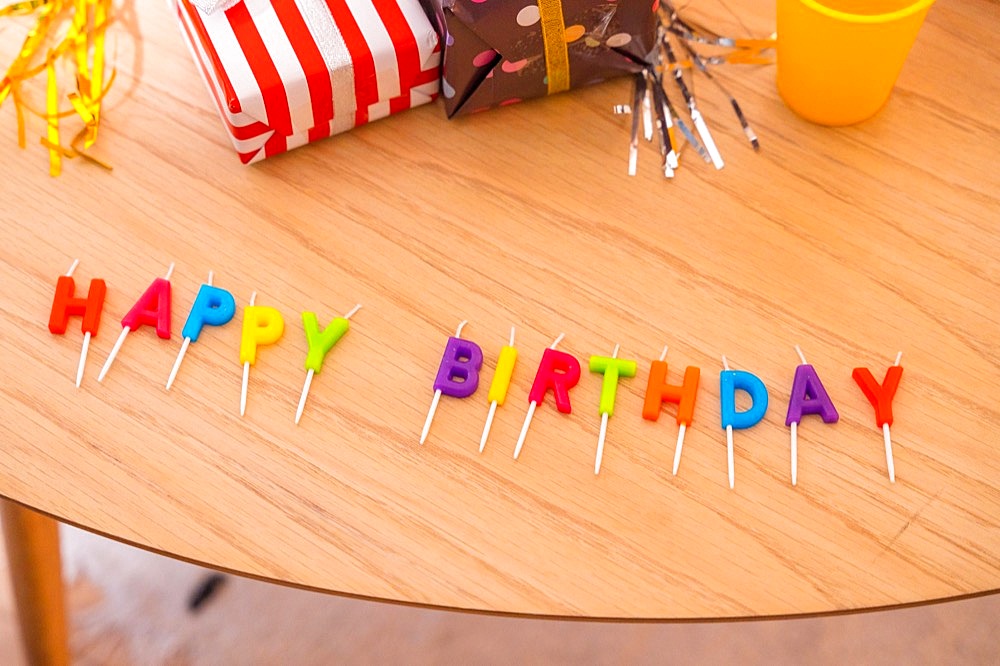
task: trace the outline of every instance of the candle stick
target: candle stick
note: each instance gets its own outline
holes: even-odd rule
[[[248,388],[248,382],[250,365],[250,361],[242,359],[243,355],[242,351],[243,343],[241,339],[241,350],[240,354],[243,365],[240,406],[240,413],[241,417],[245,415],[246,404]],[[249,301],[249,307],[254,307],[257,292],[253,291]],[[246,336],[246,315],[244,315],[244,331],[241,337]]]
[[[786,424],[790,426],[790,438],[791,480],[793,486],[797,485],[797,432],[798,420],[792,420],[791,415],[793,407],[793,401],[790,397],[788,409],[790,411],[786,417]],[[795,345],[795,349],[802,363],[797,367],[795,377],[799,377],[798,368],[806,367],[808,364],[802,351],[799,345]],[[792,395],[795,395],[794,378]]]
[[[643,418],[652,421],[658,420],[663,403],[670,402],[678,405],[676,421],[678,425],[678,433],[673,462],[672,474],[676,476],[680,463],[686,429],[693,422],[693,412],[696,401],[701,368],[689,366],[685,369],[683,382],[680,386],[667,384],[668,365],[665,361],[668,349],[665,345],[659,359],[651,363],[650,374],[643,409]]]
[[[768,404],[768,394],[764,383],[756,376],[749,372],[730,370],[727,358],[723,354],[722,359],[724,369],[720,374],[721,421],[727,436],[727,458],[730,489],[734,488],[735,475],[733,430],[749,428],[763,420]],[[735,394],[736,390],[741,390],[750,395],[751,407],[742,412],[737,412]]]
[[[481,348],[473,341],[460,338],[461,332],[468,320],[464,320],[458,325],[455,335],[449,338],[433,385],[435,391],[431,406],[426,418],[419,442],[422,446],[426,439],[442,394],[458,398],[470,397],[478,387],[479,373],[483,360]]]
[[[600,467],[602,459],[606,436],[608,420],[610,411],[604,410],[604,385],[602,382],[602,388],[601,403],[599,409],[601,416],[601,423],[599,433],[598,444],[595,461],[595,475],[599,474]],[[611,358],[616,359],[620,348],[620,344],[616,344]],[[595,371],[594,359],[599,357],[591,357],[590,364],[591,372]],[[644,100],[644,114],[649,112],[646,107],[648,103],[648,95]],[[613,411],[613,401],[610,409]]]
[[[498,405],[502,405],[506,397],[517,356],[517,352],[514,347],[515,329],[512,325],[511,329],[509,343],[501,349],[498,359],[496,368],[487,398],[490,404],[487,418],[481,438],[479,452],[483,452],[487,441],[496,410]]]
[[[891,435],[890,431],[891,419],[883,423],[882,426],[886,459],[887,469],[891,484],[895,482],[894,462],[892,448]],[[900,367],[899,373],[901,377],[902,368],[900,366],[902,351],[898,351],[893,367]]]
[[[786,425],[790,426],[791,446],[791,481],[793,486],[797,485],[797,426],[804,415],[815,414],[820,416],[825,423],[833,423],[839,421],[839,414],[812,365],[808,364],[800,347],[795,344],[795,349],[802,363],[796,368],[786,418]]]
[[[327,354],[349,329],[349,319],[361,309],[362,305],[358,304],[341,318],[336,318],[320,333],[317,317],[313,312],[303,312],[303,320],[308,346],[308,351],[305,363],[307,374],[295,415],[295,423],[299,424],[306,402],[314,374],[320,372]]]
[[[572,412],[568,391],[578,383],[581,371],[579,361],[569,354],[557,351],[556,347],[566,335],[562,332],[544,352],[531,389],[529,393],[529,407],[514,452],[514,458],[517,459],[523,447],[528,430],[537,406],[544,401],[545,394],[551,388],[559,411],[568,414]]]
[[[600,398],[599,409],[601,416],[601,424],[595,463],[595,475],[599,474],[604,448],[609,418],[613,413],[619,377],[634,377],[637,370],[637,362],[630,360],[618,360],[618,353],[621,345],[616,344],[611,357],[590,356],[589,367],[591,372],[603,373],[602,389]]]
[[[231,321],[235,314],[235,300],[230,292],[213,286],[214,272],[209,271],[207,282],[200,287],[186,321],[182,330],[183,341],[177,357],[166,382],[166,391],[170,389],[175,380],[190,343],[197,342],[204,325],[221,326]]]
[[[74,315],[83,317],[81,327],[84,334],[76,376],[76,388],[80,387],[85,367],[91,337],[96,336],[106,293],[106,285],[103,279],[92,279],[86,298],[74,298],[75,284],[72,276],[79,263],[79,259],[75,259],[66,273],[58,278],[49,321],[50,333],[62,335],[66,332],[69,316]]]
[[[171,323],[171,289],[170,280],[175,264],[172,262],[163,278],[156,278],[124,317],[121,321],[122,325],[122,330],[98,376],[98,381],[102,382],[115,359],[129,333],[145,325],[154,326],[157,334],[162,339],[169,339]]]
[[[240,416],[245,416],[250,365],[255,365],[257,346],[276,343],[283,333],[284,327],[283,318],[279,311],[272,307],[255,305],[257,292],[253,292],[248,305],[244,310],[243,323],[239,356],[243,367],[243,371],[240,406]]]
[[[731,422],[727,422],[723,417],[723,425],[725,426],[727,438],[727,461],[729,485],[731,489],[734,487],[734,447],[733,426]],[[723,354],[722,359],[724,368],[724,372],[729,372],[730,370],[726,356]]]
[[[903,369],[900,365],[902,350],[897,354],[894,364],[888,368],[883,382],[880,386],[868,368],[860,367],[853,370],[852,376],[874,408],[876,424],[882,429],[883,434],[888,475],[891,483],[895,483],[895,477],[890,428],[893,421],[892,402],[900,381]]]

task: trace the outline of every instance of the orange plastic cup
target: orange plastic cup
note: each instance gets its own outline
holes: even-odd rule
[[[886,102],[933,0],[777,0],[777,88],[785,103],[800,116],[819,124],[837,126],[854,124],[873,116]]]

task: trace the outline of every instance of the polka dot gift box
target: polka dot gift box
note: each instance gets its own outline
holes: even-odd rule
[[[437,96],[440,59],[439,40],[418,0],[173,0],[182,32],[221,115],[225,127],[243,163],[250,163],[429,101]]]
[[[653,59],[659,0],[423,0],[428,11],[434,18],[444,43],[442,91],[448,116],[479,111],[594,83],[619,75],[638,72]]]

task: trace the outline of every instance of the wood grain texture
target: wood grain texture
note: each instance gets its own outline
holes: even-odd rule
[[[447,123],[436,105],[424,107],[248,168],[239,166],[172,20],[159,1],[128,8],[119,27],[118,81],[105,114],[100,153],[116,166],[112,175],[76,162],[50,180],[42,151],[17,152],[12,109],[1,109],[4,242],[0,248],[0,401],[6,433],[0,464],[0,494],[122,540],[246,574],[347,594],[485,611],[623,618],[733,617],[821,612],[913,602],[1000,589],[1000,466],[997,439],[1000,178],[993,166],[1000,137],[1000,84],[987,30],[997,4],[983,0],[942,0],[932,10],[890,102],[876,119],[837,131],[809,125],[786,110],[774,90],[774,68],[726,69],[722,75],[762,136],[762,153],[751,152],[725,104],[707,85],[699,89],[728,167],[717,173],[688,153],[674,183],[657,177],[653,147],[643,147],[638,178],[624,176],[628,121],[609,112],[629,95],[624,80]],[[639,360],[639,375],[621,384],[601,474],[593,476],[600,377],[584,372],[568,416],[540,408],[519,461],[511,458],[541,351],[561,331],[568,333],[561,348],[584,360],[621,344],[621,356]],[[209,268],[244,306],[251,292],[286,315],[286,334],[278,345],[263,349],[251,374],[247,418],[239,419],[239,320],[193,344],[173,390],[162,389],[180,343],[175,334]],[[485,349],[484,385],[512,324],[518,327],[519,365],[484,454],[476,449],[486,414],[485,386],[470,400],[443,399],[427,444],[417,444],[441,350],[459,320],[468,318],[466,334]],[[110,290],[82,389],[72,386],[81,335],[51,336],[46,326],[55,278],[78,256],[77,282],[104,276]],[[704,377],[678,477],[670,475],[676,427],[669,412],[654,424],[640,418],[648,366],[667,343],[672,366],[699,365]],[[716,372],[722,355],[765,380],[773,403],[763,424],[736,434],[736,488],[728,489]],[[785,409],[796,363],[793,344],[800,344],[837,404],[842,420],[832,427],[808,418],[800,428],[799,486],[791,487]],[[146,329],[131,335],[103,385],[95,378],[119,331],[117,320],[172,260],[175,340],[163,342]],[[326,321],[359,302],[365,305],[315,381],[302,425],[293,425],[306,348],[299,313],[311,309]],[[880,377],[898,349],[904,350],[904,377],[893,407],[897,484],[887,480],[881,436],[850,369],[866,364]],[[771,33],[774,12],[744,0],[731,5],[752,35]],[[691,14],[729,34],[743,30],[723,5],[705,0]]]
[[[64,666],[70,663],[67,621],[61,571],[58,525],[54,520],[6,500],[0,500],[0,510],[10,576],[16,604],[25,656],[28,663],[37,666]]]

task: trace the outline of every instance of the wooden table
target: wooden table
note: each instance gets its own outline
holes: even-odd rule
[[[5,416],[0,495],[54,517],[139,546],[240,574],[357,597],[489,612],[624,619],[734,618],[821,613],[915,603],[994,591],[1000,586],[999,263],[1000,78],[990,30],[998,8],[987,0],[942,0],[933,8],[888,106],[869,122],[848,129],[825,129],[799,120],[778,100],[772,67],[720,70],[761,136],[762,152],[751,152],[724,101],[703,79],[697,89],[728,166],[718,173],[688,153],[673,183],[657,175],[655,147],[642,146],[638,177],[626,177],[627,118],[611,115],[611,106],[629,99],[626,80],[449,122],[433,104],[248,168],[239,165],[163,2],[130,7],[118,27],[118,73],[97,148],[114,172],[72,161],[52,180],[42,149],[16,150],[13,108],[1,111],[4,241],[0,248],[0,409]],[[243,308],[251,293],[286,316],[284,339],[262,351],[251,373],[247,414],[240,419],[240,320],[206,333],[190,350],[173,390],[163,388],[177,352],[181,323],[209,269]],[[51,336],[46,327],[56,277],[78,256],[77,288],[100,276],[109,284],[104,316],[81,389],[72,385],[82,337],[77,318],[67,336]],[[673,381],[687,364],[703,369],[697,406],[677,477],[671,474],[676,428],[671,408],[655,424],[640,417],[650,364],[667,343]],[[722,354],[767,383],[772,404],[762,424],[735,434],[736,489],[729,490],[718,380]],[[467,400],[443,398],[426,445],[417,444],[444,344],[462,319],[486,356],[479,393]],[[585,364],[567,416],[548,400],[538,411],[520,459],[511,458],[541,351],[562,331],[561,347]],[[800,428],[798,486],[790,485],[787,410],[797,343],[817,370],[842,416],[835,426],[807,417]],[[161,341],[148,328],[131,335],[103,384],[96,377],[119,331],[118,320],[173,261],[174,339]],[[314,382],[302,424],[293,424],[307,350],[299,313],[314,310],[323,322],[364,304]],[[879,379],[900,349],[905,370],[894,404],[895,485],[887,477],[882,435],[850,371],[868,365]],[[638,375],[621,381],[601,473],[593,474],[601,377],[585,370],[589,355],[609,355],[615,344],[639,365]],[[486,389],[512,324],[517,327],[518,366],[483,455],[476,450],[487,411]],[[746,0],[734,4],[745,29],[721,5],[705,0],[689,11],[726,34],[769,34],[774,10]]]

